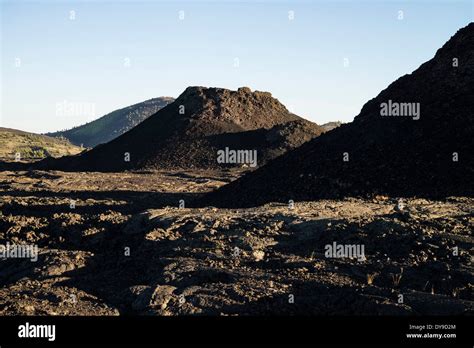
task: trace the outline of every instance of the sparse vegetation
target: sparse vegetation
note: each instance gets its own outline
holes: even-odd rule
[[[159,97],[129,106],[112,112],[95,120],[74,128],[57,132],[49,133],[47,135],[60,138],[65,139],[78,146],[82,145],[85,147],[94,147],[99,144],[108,142],[125,133],[173,101],[174,99],[170,97]]]
[[[367,283],[368,285],[372,285],[374,280],[379,274],[378,272],[374,272],[376,273],[367,274]]]
[[[19,153],[21,157],[21,160],[42,159],[48,157],[62,157],[60,156],[79,154],[82,150],[78,147],[74,146],[65,139],[53,138],[42,135],[24,132],[16,130],[4,128],[0,128],[0,158],[6,161],[11,161],[15,160],[16,154]]]
[[[403,269],[402,267],[400,273],[396,274],[392,274],[392,281],[394,286],[397,287],[398,287],[402,278],[403,273]]]

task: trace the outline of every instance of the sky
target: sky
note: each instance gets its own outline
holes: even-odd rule
[[[40,133],[67,129],[98,118],[116,109],[159,96],[177,97],[189,86],[221,87],[231,89],[247,86],[254,90],[268,91],[296,114],[320,124],[331,121],[351,122],[363,105],[400,76],[410,73],[426,61],[459,29],[474,20],[474,0],[346,1],[107,1],[39,1],[0,0],[0,126]]]

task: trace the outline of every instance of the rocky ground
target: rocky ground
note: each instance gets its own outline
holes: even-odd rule
[[[27,259],[0,259],[0,315],[184,315],[188,314],[225,315],[347,314],[352,315],[473,314],[473,270],[472,262],[474,198],[454,197],[441,201],[406,199],[403,207],[397,207],[397,198],[381,196],[369,200],[354,199],[296,202],[294,206],[277,203],[246,209],[188,208],[193,200],[239,176],[237,171],[140,172],[119,174],[46,172],[38,171],[22,172],[0,171],[0,244],[36,244],[39,248],[38,260],[33,262]],[[325,246],[334,242],[339,244],[364,245],[366,258],[330,258],[325,256]]]

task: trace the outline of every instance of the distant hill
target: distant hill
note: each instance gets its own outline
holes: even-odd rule
[[[49,157],[59,157],[69,155],[74,155],[79,153],[83,150],[81,148],[72,144],[67,139],[59,139],[37,134],[25,132],[18,130],[0,127],[0,159],[10,161],[14,161],[18,152],[22,159],[39,159]]]
[[[343,124],[339,121],[334,121],[336,122],[330,122],[320,125],[321,129],[322,128],[327,132],[333,129],[340,127]]]
[[[47,161],[41,164],[46,168],[66,170],[95,171],[118,171],[132,169],[155,168],[219,168],[233,166],[246,166],[240,162],[232,162],[231,156],[225,163],[219,162],[218,152],[227,150],[245,150],[256,151],[258,166],[323,133],[318,125],[291,113],[276,99],[268,92],[252,91],[245,87],[233,91],[221,88],[188,87],[176,100],[128,132],[106,144],[98,146],[80,156],[53,161]],[[129,154],[129,161],[125,160],[125,154]]]
[[[168,97],[160,97],[144,101],[112,112],[98,119],[83,125],[65,131],[61,131],[45,134],[54,137],[64,137],[74,144],[80,146],[81,144],[85,147],[94,147],[99,144],[106,143],[114,139],[128,131],[158,111],[165,106],[174,101],[174,98]]]
[[[353,122],[345,124],[310,141],[270,162],[266,165],[207,195],[199,204],[223,207],[241,207],[256,206],[269,202],[307,201],[321,199],[381,195],[395,197],[419,196],[441,198],[452,196],[474,196],[474,190],[474,35],[474,22],[460,30],[436,52],[434,58],[423,64],[412,73],[401,77],[390,85],[377,96],[367,102]]]

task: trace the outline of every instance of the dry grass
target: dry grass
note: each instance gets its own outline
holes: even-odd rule
[[[55,157],[59,157],[67,155],[74,155],[80,153],[82,149],[70,143],[66,140],[62,139],[48,137],[41,135],[28,133],[12,130],[0,129],[0,158],[11,160],[15,160],[16,153],[20,153],[21,159],[33,159],[42,158],[50,156]]]
[[[372,285],[374,280],[379,274],[378,272],[374,272],[376,273],[368,274],[367,275],[367,283],[368,285]]]
[[[398,287],[402,278],[403,273],[403,269],[402,267],[400,273],[396,274],[392,274],[392,280],[394,287]]]

